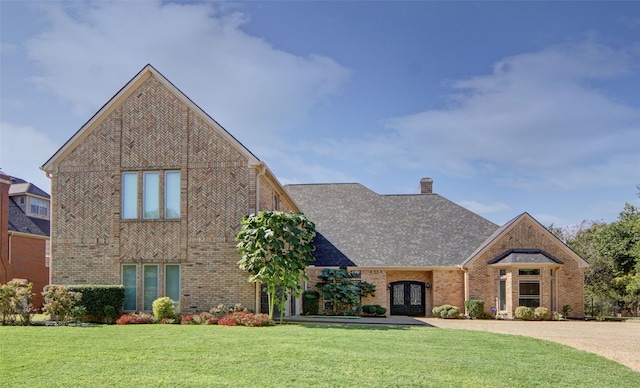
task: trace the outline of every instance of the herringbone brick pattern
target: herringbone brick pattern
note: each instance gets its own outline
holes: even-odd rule
[[[256,308],[256,287],[248,282],[248,274],[239,269],[235,238],[243,216],[256,211],[257,173],[243,152],[214,125],[151,75],[95,121],[79,141],[53,165],[52,190],[52,239],[51,282],[59,284],[93,283],[100,284],[120,284],[122,263],[138,264],[138,291],[142,290],[141,267],[147,264],[158,265],[159,295],[164,293],[164,264],[181,264],[181,308],[184,313],[207,310],[220,303],[231,304],[237,303]],[[142,172],[149,171],[181,170],[181,218],[177,220],[163,220],[163,208],[157,220],[122,220],[120,215],[121,199],[121,172],[138,171],[138,213],[140,217],[142,206]],[[290,199],[272,180],[260,177],[260,210],[271,210],[274,193],[278,191],[285,209],[296,209]],[[160,173],[160,186],[165,181]],[[165,194],[161,189],[161,204]],[[138,307],[143,298],[139,294]]]

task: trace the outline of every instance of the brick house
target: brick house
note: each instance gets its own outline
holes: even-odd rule
[[[283,188],[268,167],[150,65],[146,66],[65,143],[42,167],[52,179],[51,284],[125,284],[125,310],[150,310],[153,299],[166,295],[178,302],[182,313],[207,310],[221,303],[239,303],[259,311],[264,297],[257,286],[247,282],[248,274],[239,269],[235,238],[242,216],[264,210],[303,211],[317,226],[315,262],[308,270],[310,288],[323,267],[345,266],[361,273],[361,278],[377,285],[376,297],[364,302],[389,306],[389,314],[429,315],[432,306],[448,303],[462,306],[465,299],[482,298],[488,306],[497,306],[511,314],[519,302],[553,307],[571,303],[577,316],[582,314],[583,267],[587,264],[526,213],[513,220],[502,228],[432,192],[432,180],[423,179],[421,195],[381,196],[359,184],[290,185]],[[300,301],[292,301],[289,313],[295,314]]]
[[[177,302],[182,313],[207,310],[218,305],[239,303],[252,309],[259,306],[260,294],[256,286],[248,282],[248,274],[239,270],[235,239],[243,215],[265,210],[298,211],[268,167],[151,66],[147,65],[114,96],[41,167],[51,177],[52,211],[51,239],[52,243],[51,284],[125,284],[125,310],[151,310],[151,303],[159,296],[168,296]]]
[[[37,308],[42,308],[43,298],[41,293],[44,286],[48,284],[49,276],[49,204],[50,196],[38,187],[21,179],[5,175],[0,170],[0,250],[2,259],[0,265],[0,283],[4,284],[9,281],[15,280],[25,284],[33,283],[34,300],[33,305]]]
[[[432,178],[423,178],[420,183],[420,195],[380,195],[359,184],[324,184],[290,185],[285,187],[304,213],[316,223],[317,235],[314,267],[308,269],[311,281],[307,288],[312,289],[323,267],[344,267],[357,272],[362,280],[376,285],[376,295],[362,302],[386,306],[390,315],[431,315],[431,307],[450,304],[463,308],[465,300],[482,299],[488,312],[493,306],[501,314],[511,318],[517,306],[546,307],[551,311],[560,311],[567,303],[574,308],[573,316],[584,316],[584,269],[588,264],[526,212],[500,227],[472,212],[434,193]]]

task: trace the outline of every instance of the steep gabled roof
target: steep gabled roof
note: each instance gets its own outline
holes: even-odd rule
[[[311,221],[315,223],[319,236],[316,240],[316,266],[334,266],[349,262],[362,267],[437,267],[458,265],[496,230],[498,226],[468,210],[436,194],[398,195],[380,195],[359,184],[323,184],[289,185],[284,187]]]
[[[221,135],[247,157],[250,165],[258,164],[260,161],[256,156],[190,99],[152,66],[147,64],[97,112],[49,159],[40,168],[47,172],[52,172],[54,164],[60,159],[64,158],[71,151],[105,118],[145,81],[150,77],[154,77],[180,100],[212,127],[219,131]]]
[[[470,262],[480,255],[491,246],[493,242],[497,241],[500,237],[506,234],[518,225],[525,222],[530,224],[548,237],[552,241],[557,244],[560,248],[564,250],[571,256],[578,261],[580,268],[589,267],[588,263],[547,229],[528,213],[524,212],[511,220],[497,230],[472,253],[464,261],[461,266],[463,267],[467,266]]]
[[[19,205],[15,202],[13,198],[9,198],[9,211],[8,230],[10,231],[35,235],[50,237],[50,224],[49,220],[32,217],[27,216]]]

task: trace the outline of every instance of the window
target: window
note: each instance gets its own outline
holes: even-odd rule
[[[180,171],[167,171],[165,174],[165,218],[180,218]]]
[[[159,218],[159,172],[143,172],[143,218],[148,219],[155,219]]]
[[[540,275],[541,272],[539,268],[535,269],[531,269],[521,268],[518,270],[519,276],[540,276]]]
[[[158,171],[144,171],[142,175],[142,218],[148,220],[161,219],[178,219],[181,217],[180,203],[180,171],[164,171],[164,179],[160,180],[162,174]],[[126,172],[122,174],[122,205],[121,215],[122,219],[137,219],[141,216],[138,211],[138,190],[139,184],[137,172]],[[163,214],[160,211],[162,205],[163,209]],[[161,205],[161,199],[165,202]]]
[[[143,310],[148,311],[153,311],[152,305],[153,301],[158,298],[158,265],[143,265]]]
[[[506,269],[500,269],[499,271],[499,275],[502,276],[506,276]]]
[[[540,282],[522,281],[519,284],[519,306],[524,306],[531,307],[535,308],[540,306]]]
[[[499,283],[499,310],[502,311],[506,310],[506,281],[502,279]]]
[[[126,264],[122,266],[122,283],[125,288],[125,295],[123,309],[125,311],[137,311],[137,265],[133,264]]]
[[[175,305],[176,311],[180,311],[180,265],[174,264],[166,264],[165,267],[165,295],[174,301]]]
[[[35,198],[30,198],[30,209],[31,213],[36,214],[42,215],[46,216],[48,213],[48,203],[47,201]]]
[[[178,312],[180,308],[180,296],[181,292],[180,275],[180,264],[167,264],[163,267],[156,264],[146,264],[141,266],[142,270],[141,288],[139,283],[138,270],[139,266],[135,264],[122,264],[122,283],[125,288],[125,295],[123,309],[125,311],[137,311],[139,308],[138,302],[140,295],[142,298],[142,311],[153,311],[153,301],[162,295],[159,280],[163,276],[160,272],[164,267],[164,295],[172,299],[175,303],[175,306]],[[141,295],[138,290],[142,290]]]
[[[274,195],[274,210],[279,211],[280,199],[279,195],[275,194]]]
[[[555,282],[552,278],[552,280],[550,280],[550,308],[551,306],[550,310],[553,311],[557,311],[555,292]]]
[[[135,172],[122,173],[122,204],[121,215],[122,219],[133,219],[137,218],[137,201],[138,193],[137,178],[138,174]]]

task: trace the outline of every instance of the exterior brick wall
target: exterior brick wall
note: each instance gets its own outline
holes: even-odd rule
[[[457,269],[452,269],[450,270],[444,269],[433,270],[433,282],[432,289],[433,307],[449,304],[460,308],[461,312],[464,308],[464,275],[462,271]],[[426,313],[430,314],[431,310]]]
[[[144,80],[94,124],[71,150],[56,160],[52,170],[52,231],[51,284],[118,284],[122,282],[122,264],[138,264],[138,309],[142,304],[142,265],[158,265],[158,296],[164,295],[164,264],[179,264],[181,272],[181,310],[185,313],[208,310],[220,303],[230,304],[239,303],[257,310],[256,285],[248,283],[248,274],[239,269],[235,238],[243,216],[256,211],[256,169],[242,151],[198,112],[194,110],[156,78],[152,75]],[[165,221],[161,204],[160,219],[148,220],[141,219],[121,220],[121,172],[138,172],[138,211],[140,215],[143,203],[142,171],[180,170],[181,219]],[[260,210],[272,210],[274,193],[279,193],[283,210],[295,210],[293,203],[272,179],[260,177]],[[164,185],[164,174],[160,173],[160,188]],[[164,191],[160,189],[160,204],[164,199]]]
[[[11,235],[11,266],[13,274],[13,278],[22,279],[26,279],[33,284],[32,292],[35,294],[33,304],[35,308],[41,308],[43,303],[42,290],[48,284],[49,276],[49,269],[45,264],[46,239],[41,238],[37,238],[21,235]]]
[[[10,177],[6,176],[0,170],[0,284],[4,284],[12,279],[13,277],[9,263],[8,225],[9,189],[11,184]]]
[[[539,281],[541,293],[541,305],[550,309],[555,307],[555,311],[561,311],[562,306],[569,304],[574,308],[572,315],[580,317],[584,315],[584,270],[579,267],[579,263],[571,252],[542,227],[529,219],[523,218],[520,222],[516,221],[512,228],[489,246],[481,255],[477,257],[468,265],[469,283],[469,299],[484,299],[486,311],[496,304],[498,297],[499,268],[504,268],[506,272],[507,302],[508,316],[513,316],[515,309],[518,305],[518,289],[519,281],[524,279]],[[541,265],[541,275],[533,277],[519,277],[517,266],[511,267],[498,267],[487,265],[487,262],[497,257],[510,249],[540,249],[560,260],[563,265]],[[556,281],[556,302],[554,306],[551,299],[551,280]]]

